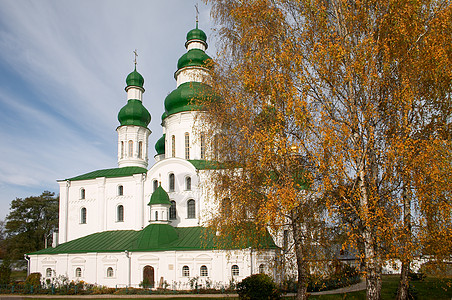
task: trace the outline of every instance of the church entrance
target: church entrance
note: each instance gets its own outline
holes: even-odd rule
[[[154,288],[154,269],[152,266],[146,265],[143,270],[143,281],[142,283],[144,288]]]

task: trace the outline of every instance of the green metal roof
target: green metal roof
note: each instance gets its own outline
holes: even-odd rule
[[[180,112],[186,111],[201,110],[202,108],[201,106],[196,104],[196,101],[215,101],[216,98],[212,91],[212,87],[204,83],[198,82],[187,82],[180,85],[167,96],[164,103],[167,116]]]
[[[222,165],[218,162],[214,161],[200,160],[187,160],[198,170],[210,170],[221,169],[222,167]]]
[[[134,86],[143,87],[144,85],[144,79],[141,74],[136,71],[136,66],[134,70],[134,71],[129,74],[126,79],[126,82],[127,86]]]
[[[203,50],[197,49],[191,49],[182,56],[179,59],[177,65],[178,70],[179,70],[185,67],[191,66],[210,67],[208,62],[212,60],[211,59]]]
[[[147,127],[151,120],[151,116],[147,109],[143,105],[141,100],[135,99],[129,99],[127,104],[123,107],[121,109],[118,115],[118,120],[122,126],[127,125],[134,125],[148,128]]]
[[[157,141],[155,145],[155,149],[157,153],[157,155],[165,154],[165,134],[163,134],[163,136]]]
[[[166,191],[159,185],[159,186],[152,194],[150,198],[150,202],[148,204],[149,206],[153,204],[162,204],[171,205],[171,203],[168,195]]]
[[[189,31],[187,34],[186,38],[187,42],[191,41],[192,40],[198,40],[203,42],[207,45],[206,40],[207,42],[207,37],[204,31],[203,31],[197,28],[199,27],[197,25],[196,28]]]
[[[140,231],[127,230],[107,231],[93,234],[61,244],[54,248],[49,248],[28,254],[50,254],[73,253],[104,252],[121,252],[127,250],[132,252],[151,251],[167,251],[200,250],[205,250],[220,249],[215,246],[217,238],[214,231],[204,227],[173,227],[167,224],[151,224]],[[269,249],[276,249],[277,247],[269,235],[265,239],[265,245],[260,245],[264,248]]]
[[[148,172],[146,168],[139,167],[135,167],[131,166],[133,167],[127,167],[108,169],[99,170],[84,174],[74,177],[66,179],[65,180],[75,181],[80,180],[84,180],[93,179],[101,177],[112,178],[119,177],[123,177],[130,176],[134,174],[144,173]]]

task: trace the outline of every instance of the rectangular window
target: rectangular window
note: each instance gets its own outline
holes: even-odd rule
[[[185,134],[185,159],[187,159],[187,161],[190,157],[190,147],[189,134],[187,131]]]
[[[128,157],[132,157],[133,155],[133,141],[131,140],[129,140],[128,145],[129,145],[128,150]]]
[[[200,151],[201,149],[200,157],[201,159],[205,159],[205,134],[203,133],[201,133],[200,140]]]
[[[138,156],[139,158],[143,158],[143,153],[142,155],[143,150],[142,147],[143,149],[142,145],[143,143],[141,140],[138,144]]]
[[[171,146],[171,151],[172,157],[175,157],[175,137],[176,136],[172,135]]]

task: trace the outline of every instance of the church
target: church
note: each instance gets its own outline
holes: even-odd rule
[[[271,275],[275,272],[270,263],[279,250],[271,238],[267,241],[263,252],[253,252],[253,248],[228,250],[219,249],[215,242],[216,235],[203,226],[216,209],[212,199],[212,191],[208,184],[209,173],[216,172],[209,161],[209,149],[206,137],[197,121],[200,114],[205,113],[193,101],[213,95],[209,83],[209,57],[205,52],[208,46],[206,34],[197,27],[187,33],[185,45],[187,52],[178,59],[175,75],[177,87],[164,100],[165,110],[161,118],[163,133],[155,145],[154,163],[149,165],[148,140],[151,132],[148,126],[152,117],[143,104],[144,80],[136,68],[126,78],[127,103],[118,112],[118,167],[99,170],[58,181],[60,187],[59,230],[52,247],[28,254],[29,272],[40,272],[44,279],[52,279],[62,275],[71,280],[112,287],[138,286],[165,287],[176,289],[189,289],[194,279],[199,286],[220,288],[256,273],[265,272]]]

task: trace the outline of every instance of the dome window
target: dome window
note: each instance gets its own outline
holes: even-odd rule
[[[171,220],[175,220],[176,218],[177,213],[176,208],[176,203],[175,201],[171,201],[171,205],[169,209],[169,219]]]
[[[119,205],[117,208],[117,222],[123,222],[124,220],[124,207],[123,205]]]
[[[196,217],[195,200],[191,199],[187,201],[187,218],[190,219],[194,219]]]
[[[176,136],[172,135],[171,142],[171,153],[172,157],[175,157],[175,137]]]
[[[84,206],[82,209],[81,207],[80,216],[80,224],[86,224],[87,222],[87,210]]]
[[[190,143],[189,134],[187,131],[185,134],[185,159],[188,160],[190,159]]]
[[[129,140],[128,145],[128,157],[132,157],[133,155],[133,141],[131,140]]]

